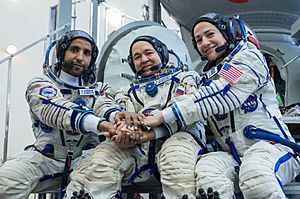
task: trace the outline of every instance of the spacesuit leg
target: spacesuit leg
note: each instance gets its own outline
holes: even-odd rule
[[[189,198],[195,198],[196,185],[195,180],[195,166],[197,159],[198,152],[201,148],[190,134],[183,132],[178,132],[166,140],[157,156],[156,156],[158,167],[160,173],[162,185],[163,193],[166,198],[179,198],[182,194],[187,194]]]
[[[212,152],[202,155],[196,166],[196,171],[197,175],[196,177],[197,187],[206,190],[211,186],[214,190],[219,192],[221,199],[232,199],[234,195],[234,190],[235,186],[234,185],[236,181],[237,175],[235,169],[238,165],[231,155],[226,152],[217,151],[219,152]]]
[[[64,163],[60,163],[44,156],[38,152],[34,151],[24,151],[8,159],[0,168],[0,193],[1,199],[22,198],[27,198],[31,192],[38,192],[50,190],[59,190],[60,186],[61,178],[49,179],[43,182],[38,182],[44,175],[48,175],[53,174],[59,172],[63,170]]]
[[[288,149],[279,144],[273,145],[269,143],[264,141],[260,141],[249,148],[244,155],[244,159],[241,165],[239,177],[240,181],[239,183],[245,199],[252,199],[256,198],[263,199],[279,199],[286,198],[281,186],[286,184],[296,177],[300,170],[299,169],[300,166],[298,161],[288,153]]]
[[[121,149],[116,146],[114,142],[109,141],[105,141],[96,147],[93,151],[88,161],[82,162],[79,166],[75,168],[71,175],[71,179],[72,179],[67,188],[67,196],[72,196],[73,191],[79,191],[82,189],[89,193],[95,198],[114,198],[117,193],[121,188],[122,179],[128,179],[133,174],[135,170],[136,164],[141,165],[145,164],[147,159],[146,156],[141,154],[140,150],[136,147],[129,149]]]

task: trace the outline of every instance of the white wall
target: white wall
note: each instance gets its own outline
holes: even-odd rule
[[[0,59],[1,59],[7,56],[4,50],[7,45],[13,43],[20,49],[46,35],[49,30],[49,20],[50,6],[57,4],[57,0],[0,0],[0,25],[1,29],[0,36]],[[40,74],[43,61],[44,44],[42,43],[20,55],[13,59],[12,76],[11,110],[10,118],[9,145],[8,151],[9,155],[21,150],[27,145],[32,143],[34,139],[31,129],[31,123],[28,112],[28,107],[25,101],[24,94],[27,82],[33,77]],[[1,81],[0,88],[0,153],[2,158],[3,143],[5,127],[5,113],[6,99],[7,73],[8,63],[0,64],[0,79]]]
[[[13,43],[20,49],[43,37],[49,33],[50,7],[57,4],[59,0],[0,0],[0,25],[1,29],[0,34],[0,60],[8,56],[5,52],[5,47],[9,44]],[[27,83],[32,77],[39,75],[42,71],[41,67],[44,59],[44,51],[45,45],[42,43],[38,45],[13,59],[12,77],[11,109],[10,114],[9,141],[8,156],[22,150],[26,146],[33,143],[34,139],[31,127],[31,123],[28,111],[28,106],[25,100],[24,95]],[[3,149],[3,143],[5,128],[6,97],[7,77],[7,70],[8,66],[7,62],[0,65],[0,153],[0,159],[2,159]],[[142,19],[141,14],[142,12],[141,7],[145,1],[139,0],[126,0],[126,4],[124,0],[107,0],[106,4],[117,9],[124,14],[138,19]],[[76,29],[81,29],[89,31],[90,2],[83,2],[76,6],[77,10]],[[168,27],[174,30],[177,26],[169,18],[167,14],[163,13],[163,18]],[[102,33],[102,38],[100,38],[101,44],[103,44],[104,37]],[[109,32],[116,28],[110,26]],[[103,23],[98,29],[103,30]],[[125,21],[130,23],[130,20]]]

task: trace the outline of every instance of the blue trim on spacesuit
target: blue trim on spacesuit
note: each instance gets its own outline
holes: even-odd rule
[[[198,101],[197,103],[201,111],[200,111],[203,118],[205,118],[204,115],[202,108],[202,106],[200,104],[200,100],[198,100],[198,97],[194,94],[193,94],[195,99]],[[200,95],[201,95],[201,94],[200,93]],[[205,108],[206,108],[206,107],[205,106]],[[206,109],[206,111],[207,111],[207,110]]]
[[[286,133],[282,127],[280,123],[281,122],[279,122],[277,117],[272,115],[271,114],[268,110],[266,105],[262,100],[262,96],[261,94],[260,99],[259,97],[261,104],[262,102],[263,107],[267,112],[270,118],[272,118],[278,127],[281,132],[285,138],[285,139],[289,140],[289,139]]]
[[[261,85],[261,80],[259,76],[255,70],[252,70],[254,69],[250,66],[244,63],[238,62],[237,63],[236,61],[232,63],[236,65],[241,65],[246,66],[254,73],[258,80],[259,85]]]
[[[178,106],[177,106],[175,102],[171,107],[172,107],[173,111],[174,112],[176,117],[178,121],[180,121],[183,126],[186,126],[186,122],[185,122],[183,117],[179,110]]]
[[[238,107],[235,105],[237,104],[233,102],[233,104],[236,110],[237,107],[238,108],[241,104],[240,100],[239,99],[236,95],[236,94],[231,91],[230,89],[230,87],[228,91],[236,98]],[[229,85],[228,83],[227,87]],[[228,97],[231,99],[229,96]]]
[[[231,60],[241,49],[241,48],[247,43],[242,40],[236,47],[237,48],[233,49],[233,51],[229,54],[228,59],[224,58],[228,61]]]
[[[273,117],[272,117],[275,122],[279,128],[281,132],[285,138],[285,139],[289,140],[289,139],[286,133],[283,129],[278,120],[274,115]]]
[[[114,107],[109,109],[104,113],[104,116],[103,116],[108,122],[109,120],[109,118],[111,113],[116,111],[121,112],[122,112],[122,109],[116,108],[118,107]]]
[[[196,103],[202,101],[207,98],[210,98],[219,94],[223,95],[224,96],[226,95],[228,91],[235,97],[238,102],[238,106],[239,105],[241,104],[239,100],[235,94],[230,90],[230,84],[227,84],[223,89],[219,90],[216,92],[210,95],[202,97],[201,98],[194,101],[194,103]],[[233,104],[235,107],[236,108],[235,104],[231,98],[231,96],[230,98],[227,94],[227,96],[233,103]],[[199,92],[202,90],[201,88]],[[225,99],[224,99],[225,101],[227,100]]]
[[[226,137],[225,143],[228,145],[229,151],[232,156],[236,162],[237,162],[240,166],[242,162],[239,156],[235,146],[234,144],[230,139],[230,137],[228,137],[227,139]]]
[[[220,110],[218,105],[217,107],[217,104],[214,98],[211,98],[214,103],[215,103],[215,107],[217,108],[217,113],[213,113],[216,114],[220,114]],[[208,88],[209,87],[205,87],[206,90],[209,95],[213,95],[215,93],[211,94],[211,93]],[[213,109],[211,103],[209,103],[211,107],[212,113],[213,111]],[[213,91],[212,87],[210,85],[210,87],[212,90]]]
[[[135,86],[130,87],[127,92],[129,93],[136,89],[137,89],[141,86],[137,85],[133,85]]]
[[[222,106],[223,112],[222,113],[226,112],[225,111],[225,108],[223,104],[219,98],[220,97],[216,96],[217,99]],[[217,90],[218,90],[215,83],[213,82],[211,82],[212,86],[211,85],[211,89],[215,94],[216,90],[215,92],[213,86],[215,86]],[[225,101],[226,103],[228,102],[226,101]],[[227,105],[228,107],[228,104]],[[219,109],[219,108],[218,107],[218,109]]]
[[[65,107],[54,103],[52,102],[50,101],[52,100],[42,100],[42,103],[45,104],[50,104],[56,106],[56,107],[68,110],[70,110],[70,108]]]
[[[269,79],[270,81],[271,76],[270,75],[269,70],[265,61],[266,60],[262,60],[261,56],[263,55],[259,56],[256,52],[250,50],[249,52],[251,52],[255,55],[257,56],[257,57],[260,61],[264,67],[266,71],[267,75],[266,81],[265,84]]]
[[[78,131],[82,133],[85,133],[85,131],[83,131],[82,126],[82,122],[84,117],[88,114],[93,114],[91,109],[84,110],[81,106],[76,106],[71,108],[73,111],[71,115],[71,126],[74,131]],[[76,119],[77,117],[78,115],[78,119]]]
[[[274,173],[277,180],[283,192],[284,192],[284,189],[281,181],[277,176],[276,174],[279,169],[280,166],[287,161],[291,159],[292,156],[293,158],[293,156],[289,151],[288,153],[280,158],[279,159],[276,163],[274,169]]]
[[[221,97],[225,102],[228,108],[230,109],[230,106],[228,102],[225,98],[224,95],[221,95]],[[220,88],[218,88],[217,83],[216,85],[213,81],[212,84],[212,85],[216,87],[217,90],[220,90]],[[230,99],[230,100],[234,107],[235,107],[235,105],[232,99]],[[225,113],[225,108],[223,103],[221,103],[224,109],[223,109]]]

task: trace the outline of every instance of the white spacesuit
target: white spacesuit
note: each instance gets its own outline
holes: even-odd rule
[[[82,31],[74,30],[66,33],[58,42],[56,46],[58,63],[49,67],[46,59],[44,70],[44,74],[39,77],[33,78],[28,84],[26,91],[26,99],[29,105],[33,131],[36,139],[35,144],[26,147],[25,151],[18,153],[7,160],[0,168],[0,199],[13,198],[27,198],[31,192],[42,192],[50,190],[55,190],[59,191],[61,187],[62,177],[66,168],[65,161],[68,153],[71,160],[68,170],[70,170],[84,158],[86,154],[84,151],[95,147],[99,142],[99,132],[96,127],[105,119],[95,116],[92,109],[97,98],[105,92],[112,90],[108,85],[96,81],[94,64],[98,54],[98,50],[94,41],[91,36]],[[81,39],[88,42],[92,46],[91,55],[85,52],[86,49],[81,50],[88,56],[92,57],[88,66],[90,70],[78,77],[72,76],[61,69],[61,64],[68,65],[64,62],[66,51],[75,39]],[[82,47],[79,45],[71,48],[74,54],[79,53]],[[85,64],[79,61],[75,63],[74,61],[67,66],[72,68],[71,64]],[[48,50],[49,53],[54,44]]]
[[[200,159],[197,165],[197,185],[204,188],[211,187],[220,192],[221,199],[231,199],[234,194],[234,183],[238,182],[244,198],[257,198],[264,199],[285,198],[283,186],[292,180],[299,172],[299,158],[293,155],[293,150],[282,145],[267,141],[248,139],[242,134],[246,126],[252,125],[269,131],[289,140],[294,141],[286,125],[280,120],[281,114],[276,101],[275,87],[270,75],[265,59],[253,34],[241,20],[234,18],[228,18],[214,13],[210,13],[200,17],[193,28],[202,22],[208,22],[216,26],[228,42],[215,51],[226,50],[227,53],[220,63],[206,72],[206,77],[202,86],[192,95],[188,98],[179,102],[175,102],[172,107],[164,110],[162,115],[173,113],[173,117],[165,118],[165,122],[175,119],[183,126],[189,125],[196,121],[202,121],[207,120],[212,131],[223,152],[219,151],[206,154]],[[242,40],[237,40],[230,29],[237,26],[242,30]],[[193,31],[194,46],[201,55],[196,42],[202,42],[201,37],[196,38]],[[209,65],[215,60],[210,60]]]
[[[116,92],[115,100],[118,104],[117,106],[112,102],[107,100],[102,103],[102,116],[112,120],[116,112],[122,109],[146,115],[155,114],[155,111],[164,109],[177,100],[181,100],[183,95],[193,93],[197,87],[200,79],[199,74],[193,71],[187,72],[182,72],[180,67],[167,66],[169,55],[167,47],[159,40],[151,36],[138,36],[132,43],[130,48],[129,63],[134,72],[140,75],[144,72],[136,71],[132,58],[132,45],[140,41],[144,41],[150,43],[159,56],[161,64],[152,67],[151,71],[158,70],[159,72],[155,75],[137,78],[136,82],[127,87]],[[127,149],[120,149],[111,141],[107,141],[98,146],[91,157],[88,164],[82,166],[79,171],[74,170],[75,176],[68,187],[68,192],[74,191],[74,187],[80,188],[80,183],[95,198],[114,198],[118,190],[121,190],[121,184],[122,180],[143,181],[149,177],[149,168],[152,172],[154,168],[154,156],[149,155],[153,149],[149,146],[149,142]],[[156,155],[156,161],[162,184],[163,193],[166,198],[177,198],[186,193],[191,198],[195,198],[196,190],[195,167],[198,156],[206,150],[206,139],[203,125],[199,122],[194,123],[183,128],[175,122],[166,123],[154,128],[156,139],[157,142],[165,140],[160,149],[156,144],[156,151],[160,150]],[[80,172],[83,175],[75,175]],[[149,49],[145,50],[150,54]],[[81,181],[84,177],[85,181]]]

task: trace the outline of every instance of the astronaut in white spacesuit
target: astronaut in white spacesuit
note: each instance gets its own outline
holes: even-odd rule
[[[67,183],[69,171],[83,160],[89,150],[99,144],[99,136],[103,130],[113,133],[116,129],[112,124],[97,116],[92,110],[98,97],[104,95],[104,92],[112,92],[109,86],[97,81],[95,70],[95,63],[98,53],[98,49],[92,37],[84,31],[74,30],[65,33],[58,41],[56,45],[56,50],[57,62],[49,67],[49,53],[54,46],[55,48],[55,42],[50,45],[47,52],[43,75],[33,78],[28,84],[26,91],[26,99],[29,105],[30,113],[34,135],[36,139],[34,144],[26,147],[25,151],[19,153],[11,157],[0,167],[0,199],[23,198],[27,198],[31,192],[42,192],[50,190],[60,190],[62,182]],[[65,161],[67,157],[68,159],[65,167]]]
[[[198,156],[206,151],[206,141],[204,129],[202,124],[197,122],[183,128],[175,122],[171,122],[162,124],[149,130],[143,129],[140,138],[135,139],[137,144],[125,149],[121,149],[111,140],[104,142],[96,147],[96,149],[87,163],[74,172],[74,177],[68,186],[67,193],[83,188],[95,198],[117,198],[117,195],[121,189],[121,182],[128,180],[135,182],[146,180],[149,175],[149,170],[154,173],[156,162],[162,184],[163,193],[166,198],[177,198],[186,193],[191,198],[195,198],[196,190],[195,167]],[[143,114],[144,116],[155,114],[155,112],[169,106],[173,102],[180,99],[185,94],[189,94],[195,92],[199,82],[199,75],[195,71],[185,72],[182,71],[182,63],[177,56],[179,66],[168,65],[169,59],[169,53],[178,56],[173,52],[168,50],[166,45],[156,38],[151,36],[146,35],[137,37],[132,43],[130,47],[128,61],[131,68],[136,75],[136,81],[127,88],[122,89],[116,92],[115,100],[116,104],[107,100],[103,103],[101,114],[108,120],[112,121],[113,115],[119,111],[121,107],[127,111]],[[158,142],[163,142],[161,148],[158,148]],[[133,139],[132,135],[124,139]],[[115,136],[111,136],[113,141]],[[155,150],[160,152],[155,154]]]
[[[192,95],[184,100],[175,103],[155,116],[145,118],[144,125],[154,126],[164,122],[177,121],[180,125],[185,126],[197,121],[208,121],[209,126],[219,146],[221,150],[203,155],[197,164],[197,186],[206,189],[210,187],[220,192],[221,199],[231,199],[240,187],[244,198],[277,199],[286,198],[282,186],[293,180],[299,172],[299,159],[292,149],[277,143],[256,139],[247,139],[243,133],[248,131],[250,126],[270,132],[287,140],[295,142],[287,127],[281,120],[281,114],[276,101],[275,87],[270,75],[265,59],[253,32],[238,17],[226,17],[219,14],[209,13],[198,18],[192,30],[193,45],[203,60],[209,60],[204,69],[205,73],[202,86]]]

